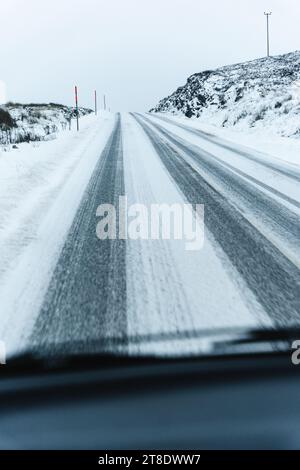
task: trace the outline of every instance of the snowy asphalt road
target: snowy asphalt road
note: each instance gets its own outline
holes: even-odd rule
[[[181,342],[187,349],[197,350],[197,340],[192,335],[203,328],[273,325],[286,325],[300,320],[299,284],[299,201],[291,191],[284,191],[285,186],[293,185],[300,177],[296,169],[277,162],[265,161],[261,155],[253,154],[228,142],[220,142],[215,137],[167,120],[146,115],[134,114],[121,116],[117,115],[112,133],[99,159],[68,234],[29,340],[32,345],[45,347],[72,343],[75,349],[94,347],[112,349],[124,346],[132,351],[167,351],[166,338],[175,339],[168,350],[180,349]],[[205,204],[206,242],[200,253],[185,252],[180,244],[169,241],[152,241],[98,240],[96,234],[96,210],[100,203],[117,204],[119,195],[128,195],[129,202],[154,203],[188,202]],[[238,157],[276,175],[280,184],[276,188],[271,177],[269,181],[246,169],[207,150],[204,143],[207,139]],[[195,133],[199,143],[189,142],[189,133]],[[176,132],[176,126],[180,126],[184,135]],[[172,123],[172,130],[166,125]]]
[[[213,156],[206,155],[201,149],[194,151],[188,143],[184,144],[180,139],[176,139],[158,125],[154,124],[155,129],[161,133],[162,138],[150,128],[151,120],[136,117],[149,137],[166,168],[189,202],[193,204],[201,202],[205,207],[205,224],[232,264],[240,274],[274,322],[282,325],[288,321],[299,319],[299,299],[297,294],[299,286],[299,270],[265,237],[243,217],[237,209],[218,191],[207,182],[191,165],[184,156],[190,157],[203,168],[224,183],[229,185],[231,190],[249,203],[255,205],[256,210],[279,226],[279,228],[286,231],[287,236],[292,238],[296,246],[299,239],[299,220],[297,216],[263,193],[253,188],[221,165],[214,161]]]
[[[124,336],[126,342],[126,283],[125,254],[126,246],[124,240],[102,240],[100,243],[96,236],[95,225],[95,216],[97,208],[100,204],[110,204],[117,205],[119,196],[124,194],[124,178],[121,121],[118,114],[113,131],[93,173],[65,243],[32,334],[32,344],[63,343],[77,343],[78,348],[83,337],[92,342],[102,336],[107,337]]]

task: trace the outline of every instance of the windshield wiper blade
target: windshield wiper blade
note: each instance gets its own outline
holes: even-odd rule
[[[239,354],[273,352],[287,352],[289,353],[295,340],[300,339],[300,329],[297,325],[296,327],[286,327],[278,329],[273,328],[261,329],[250,329],[238,334],[233,333],[232,335],[214,340],[211,345],[212,351],[216,354]]]
[[[281,341],[283,342],[288,341],[288,342],[292,341],[296,339],[300,339],[300,327],[288,327],[277,329],[274,328],[246,330],[245,333],[237,337],[232,340],[235,344],[253,343]]]
[[[170,354],[165,358],[161,355],[148,354],[130,355],[126,347],[121,352],[119,347],[125,343],[116,340],[111,342],[111,348],[107,349],[105,342],[97,341],[78,345],[76,342],[68,344],[56,345],[38,348],[14,356],[10,358],[7,365],[11,368],[26,369],[30,368],[49,369],[95,366],[102,367],[116,367],[122,365],[132,365],[173,359]],[[265,343],[272,345],[280,344],[287,349],[292,346],[292,341],[300,338],[300,326],[291,326],[283,328],[262,328],[258,329],[236,328],[225,328],[207,329],[166,333],[128,337],[126,344],[153,344],[154,351],[156,342],[187,340],[198,340],[206,343],[203,353],[199,352],[198,356],[212,355],[222,351],[237,353],[242,352],[242,348],[247,345],[251,348],[254,344],[257,349]],[[174,349],[174,359],[186,358],[190,356],[195,357],[195,353],[187,353],[180,355]]]

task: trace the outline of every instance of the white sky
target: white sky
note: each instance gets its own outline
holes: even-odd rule
[[[0,105],[5,103],[6,99],[6,89],[5,84],[4,82],[0,80]]]
[[[0,3],[0,78],[6,83],[7,99],[24,102],[46,102],[51,101],[73,104],[73,86],[78,83],[80,104],[93,107],[93,90],[97,88],[99,96],[106,92],[108,103],[112,110],[147,110],[184,83],[189,75],[207,69],[260,57],[265,54],[265,10],[272,10],[271,25],[271,54],[279,54],[300,49],[300,0],[7,0]]]

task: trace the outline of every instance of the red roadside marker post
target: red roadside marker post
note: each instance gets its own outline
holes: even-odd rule
[[[79,117],[78,100],[78,89],[76,85],[75,87],[75,101],[76,111],[77,127],[77,131],[79,131]]]

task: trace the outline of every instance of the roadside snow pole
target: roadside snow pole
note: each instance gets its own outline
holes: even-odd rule
[[[94,93],[95,103],[95,114],[97,117],[97,93],[96,89]]]
[[[77,131],[79,131],[79,117],[78,100],[78,89],[76,85],[75,87],[75,103],[76,111],[77,127]]]

